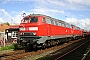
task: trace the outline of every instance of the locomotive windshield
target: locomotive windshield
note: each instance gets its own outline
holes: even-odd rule
[[[30,23],[34,22],[38,22],[38,18],[37,17],[33,17],[30,19]]]
[[[25,16],[24,20],[28,20],[30,18],[26,17]]]
[[[23,23],[27,23],[29,19],[30,18],[27,17],[23,18],[24,19],[20,22]]]
[[[32,18],[28,17],[24,17],[26,18],[22,18],[24,19],[20,22],[25,23],[29,23],[27,22],[31,23],[35,23],[38,22],[38,17],[30,17]]]

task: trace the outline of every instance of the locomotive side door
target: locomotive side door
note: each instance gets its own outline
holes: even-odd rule
[[[51,36],[51,28],[50,24],[47,24],[47,35],[50,36]]]
[[[51,21],[48,17],[46,20],[47,24],[47,36],[51,36]]]

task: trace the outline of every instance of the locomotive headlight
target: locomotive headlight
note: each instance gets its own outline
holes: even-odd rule
[[[36,32],[33,32],[33,35],[36,35]]]
[[[24,33],[20,33],[20,35],[24,35]]]
[[[22,35],[22,33],[19,34]]]

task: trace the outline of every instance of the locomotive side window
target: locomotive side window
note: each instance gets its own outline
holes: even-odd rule
[[[70,26],[69,24],[69,28],[72,28],[71,24]]]
[[[42,18],[42,22],[45,23],[46,23],[45,18]]]
[[[53,20],[54,25],[56,25],[55,22],[55,20]]]
[[[68,24],[67,23],[69,29],[70,28],[72,27]]]
[[[51,24],[51,20],[47,18],[46,20],[48,24]]]
[[[62,26],[65,27],[65,26],[62,22]]]
[[[59,21],[58,25],[61,26],[61,23]]]
[[[58,27],[58,22],[56,21],[55,22],[55,23]]]
[[[51,24],[55,25],[54,24],[54,21],[52,20],[51,19]]]
[[[78,30],[80,30],[80,28],[78,27],[75,28]]]
[[[64,27],[68,27],[65,25],[68,25],[64,23]]]
[[[69,24],[66,24],[66,27],[71,28]]]
[[[57,21],[58,26],[59,26],[59,22]]]
[[[64,26],[68,28],[68,24],[64,24],[66,25]]]
[[[78,29],[77,26],[76,29]]]
[[[70,28],[70,25],[68,23],[68,28]]]
[[[30,19],[30,23],[34,22],[38,22],[38,18],[37,17],[33,17]]]

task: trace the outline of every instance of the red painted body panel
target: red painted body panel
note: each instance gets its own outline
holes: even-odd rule
[[[38,31],[37,36],[47,36],[47,25],[45,24],[40,25],[38,26],[39,30]]]
[[[19,31],[22,32],[36,32],[36,36],[54,36],[67,35],[82,35],[82,30],[77,30],[74,28],[70,28],[59,26],[57,26],[52,24],[42,23],[42,20],[43,16],[38,16],[38,22],[36,23],[28,23],[30,22],[26,23],[21,23],[19,27],[22,28],[20,27],[25,27],[27,29],[24,31]],[[38,30],[29,30],[30,27],[38,27]]]

